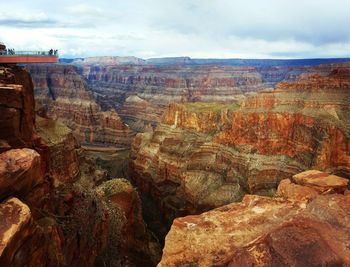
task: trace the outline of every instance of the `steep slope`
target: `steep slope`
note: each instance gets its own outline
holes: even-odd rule
[[[138,134],[133,143],[130,166],[130,174],[142,191],[150,195],[157,204],[168,222],[176,217],[187,214],[194,214],[232,202],[241,200],[245,193],[253,193],[267,195],[273,194],[280,181],[304,170],[314,168],[350,177],[349,136],[350,120],[350,84],[349,67],[345,64],[342,68],[338,66],[328,75],[324,76],[311,74],[303,75],[301,79],[295,82],[284,82],[278,85],[276,91],[267,91],[251,96],[237,104],[203,103],[171,104],[160,123],[152,133]]]
[[[33,88],[30,77],[27,72],[17,67],[0,67],[0,73],[6,74],[0,77],[0,105],[4,110],[0,115],[0,121],[9,123],[1,124],[0,189],[0,266],[97,266],[153,266],[158,260],[157,242],[153,242],[145,227],[141,215],[141,204],[137,193],[130,183],[122,179],[112,179],[106,183],[104,172],[95,168],[96,164],[86,159],[83,152],[70,129],[60,122],[45,118],[38,118],[36,125],[34,114],[34,101]],[[11,120],[9,113],[14,115]],[[22,132],[22,128],[29,131]]]
[[[100,107],[96,103],[84,80],[77,71],[74,66],[62,65],[31,65],[27,67],[31,74],[34,84],[37,107],[48,116],[52,118],[59,118],[69,127],[73,130],[79,141],[83,143],[104,146],[125,146],[129,144],[133,136],[133,134],[123,122],[115,111],[109,111],[103,112]]]
[[[0,152],[6,150],[6,147],[21,147],[25,146],[29,147],[33,147],[33,142],[36,138],[34,128],[35,121],[34,110],[34,99],[32,82],[28,73],[23,71],[19,68],[0,67],[0,114],[2,114],[0,122],[1,127],[0,136]]]

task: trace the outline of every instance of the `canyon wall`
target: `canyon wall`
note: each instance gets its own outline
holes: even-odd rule
[[[270,90],[247,96],[244,100],[230,103],[199,103],[171,104],[164,115],[161,122],[154,131],[137,135],[133,142],[130,165],[130,174],[141,190],[150,196],[162,211],[166,221],[170,222],[176,217],[188,214],[195,214],[236,201],[240,201],[245,194],[273,195],[280,181],[302,171],[313,168],[337,174],[350,178],[349,136],[350,132],[350,69],[348,64],[327,67],[328,70],[316,75],[313,71],[301,75],[299,81],[279,83],[274,91]]]
[[[278,81],[296,79],[305,67],[271,67],[227,66],[217,65],[209,66],[179,65],[112,65],[107,62],[101,62],[97,64],[85,64],[79,65],[82,74],[87,80],[96,100],[104,110],[116,109],[118,113],[127,124],[135,131],[142,131],[156,125],[159,121],[168,104],[175,102],[228,102],[235,101],[241,94],[259,91],[267,87],[273,87]]]
[[[95,99],[101,106],[103,110],[115,109],[124,121],[135,131],[140,132],[149,130],[151,126],[156,126],[169,103],[198,102],[230,102],[239,99],[242,94],[260,91],[267,88],[274,88],[276,84],[282,81],[293,81],[298,79],[301,74],[309,72],[328,75],[332,65],[316,65],[328,62],[337,62],[337,59],[323,60],[295,60],[287,61],[279,60],[220,60],[192,60],[188,58],[160,59],[147,61],[115,58],[111,58],[102,58],[80,61],[73,61],[89,84],[90,89],[94,92]]]
[[[2,110],[0,117],[1,122],[0,187],[0,266],[154,266],[158,260],[158,248],[146,229],[141,216],[141,204],[136,190],[125,179],[114,179],[106,181],[104,171],[95,168],[96,164],[85,157],[84,152],[74,137],[72,131],[59,121],[43,117],[35,117],[33,88],[29,74],[19,67],[0,66],[0,106]]]
[[[129,147],[135,132],[142,132],[149,131],[157,125],[168,104],[172,103],[195,102],[230,102],[241,98],[242,94],[259,91],[268,88],[272,88],[281,81],[295,81],[302,73],[313,71],[320,73],[322,68],[317,64],[347,61],[344,59],[296,60],[250,60],[232,59],[224,60],[216,59],[166,58],[145,60],[134,57],[94,57],[85,59],[61,60],[62,64],[40,65],[29,65],[28,69],[32,75],[34,83],[37,102],[44,112],[48,112],[50,117],[56,117],[61,119],[71,128],[82,143],[103,146],[124,146]]]
[[[142,131],[147,127],[156,125],[165,109],[168,104],[174,102],[201,101],[220,101],[224,99],[228,101],[235,99],[236,95],[240,94],[248,90],[259,90],[261,87],[261,78],[259,74],[255,72],[253,68],[248,67],[241,69],[228,67],[227,69],[214,67],[158,66],[130,65],[112,66],[104,65],[100,66],[92,65],[84,65],[82,72],[87,79],[96,97],[98,103],[105,109],[115,108],[126,123],[133,129],[137,131]]]
[[[281,81],[294,81],[303,73],[311,71],[321,72],[322,67],[316,66],[311,67],[301,64],[308,64],[315,65],[317,61],[254,61],[227,63],[231,61],[208,61],[208,65],[180,60],[180,62],[175,64],[162,59],[154,62],[131,57],[97,57],[78,60],[73,60],[71,64],[45,65],[34,65],[28,67],[34,82],[37,102],[48,110],[50,116],[62,118],[69,127],[73,128],[80,141],[92,144],[129,144],[133,135],[128,128],[135,132],[141,132],[148,131],[156,126],[169,103],[198,102],[230,102],[241,98],[243,94],[260,91],[267,88],[272,88]],[[252,66],[248,66],[246,62],[251,62]],[[125,125],[120,122],[120,117]]]
[[[34,129],[35,119],[33,86],[29,74],[18,68],[6,68],[2,67],[0,70],[0,77],[2,85],[0,92],[0,114],[2,114],[0,121],[1,126],[0,137],[0,152],[12,147],[16,148],[25,146],[32,147],[36,138],[37,138],[36,133]]]
[[[83,77],[79,74],[74,66],[55,64],[49,65],[29,65],[27,68],[31,74],[33,80],[35,91],[35,100],[37,105],[37,109],[44,115],[54,119],[59,119],[72,129],[75,135],[81,143],[102,146],[128,146],[133,138],[133,133],[122,121],[119,116],[114,110],[106,111],[102,111],[99,105],[97,104],[88,88],[88,86]]]

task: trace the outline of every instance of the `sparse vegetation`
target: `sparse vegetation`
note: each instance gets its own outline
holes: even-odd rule
[[[67,136],[67,135],[71,133],[71,130],[60,121],[58,120],[48,119],[37,116],[36,118],[37,132],[39,133],[40,137],[44,139],[45,142],[55,144],[62,142]]]

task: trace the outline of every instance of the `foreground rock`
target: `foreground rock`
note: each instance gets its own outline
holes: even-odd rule
[[[49,241],[42,228],[37,225],[34,221],[32,215],[28,206],[16,198],[11,198],[0,204],[0,241],[0,266],[45,266],[59,266],[57,259],[50,258],[49,253],[56,253],[55,249],[58,244],[56,239]]]
[[[194,215],[175,219],[170,231],[167,236],[162,259],[158,266],[276,266],[346,266],[350,264],[350,253],[348,244],[350,240],[350,223],[348,219],[350,215],[350,195],[329,194],[325,195],[315,195],[311,201],[301,198],[272,198],[250,195],[246,195],[241,203],[230,204],[199,215]]]
[[[344,178],[339,177],[335,175],[331,175],[326,173],[315,170],[310,170],[299,174],[294,175],[292,179],[295,183],[303,186],[310,187],[323,194],[333,192],[344,193],[347,187],[349,180]]]

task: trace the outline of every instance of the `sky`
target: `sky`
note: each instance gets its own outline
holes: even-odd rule
[[[184,56],[195,58],[305,58],[350,57],[350,0],[83,0],[14,0],[6,1],[2,0],[0,11],[0,40],[9,47],[18,50],[39,50],[58,49],[61,57],[120,56],[134,56],[142,58]]]

